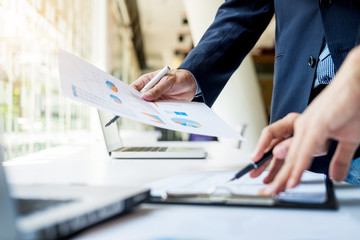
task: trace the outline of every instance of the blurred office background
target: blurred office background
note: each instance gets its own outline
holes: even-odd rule
[[[196,44],[203,31],[212,20],[218,7],[223,1],[219,0],[200,0],[196,1],[186,0],[0,0],[0,82],[0,130],[8,159],[54,146],[65,144],[79,144],[94,141],[98,138],[98,121],[95,109],[64,98],[60,93],[57,57],[58,48],[62,48],[81,57],[125,82],[129,83],[137,79],[141,74],[161,68],[166,65],[176,68]],[[250,151],[261,130],[268,120],[271,99],[274,52],[274,23],[272,22],[256,46],[248,57],[244,68],[239,70],[230,82],[237,88],[243,88],[244,96],[231,98],[231,92],[227,92],[219,98],[213,109],[238,131],[245,130],[244,136],[251,140],[243,146]],[[139,131],[155,131],[152,127],[121,118],[119,123],[124,132]],[[188,140],[188,134],[155,129],[161,133],[157,135],[160,140]],[[243,99],[254,99],[259,102],[250,104]],[[232,111],[233,106],[239,106],[240,111]],[[236,101],[234,105],[229,105],[229,101]]]

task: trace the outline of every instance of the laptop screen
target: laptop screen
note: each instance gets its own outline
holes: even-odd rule
[[[119,130],[116,122],[112,123],[110,126],[106,127],[105,128],[105,124],[109,122],[114,116],[113,114],[101,111],[98,111],[99,116],[102,129],[108,153],[109,152],[111,152],[120,148],[124,146],[123,145],[119,134]]]

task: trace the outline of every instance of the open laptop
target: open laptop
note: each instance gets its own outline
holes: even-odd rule
[[[67,237],[97,223],[109,218],[128,211],[135,206],[149,198],[149,190],[133,188],[131,189],[125,189],[118,187],[85,186],[45,185],[29,185],[13,186],[9,187],[2,164],[3,156],[0,145],[0,239],[8,240],[27,239],[55,239]]]
[[[112,114],[101,111],[98,111],[107,150],[110,156],[114,158],[130,158],[157,159],[168,159],[172,158],[181,159],[202,159],[207,156],[207,152],[202,148],[191,147],[173,146],[169,147],[159,146],[123,146],[120,136],[119,129],[116,122],[105,128],[105,124],[115,116]]]

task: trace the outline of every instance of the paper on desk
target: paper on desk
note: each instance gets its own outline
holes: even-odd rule
[[[149,186],[151,190],[151,195],[155,197],[160,197],[167,193],[174,194],[212,194],[213,196],[220,195],[222,196],[233,195],[258,196],[259,190],[266,186],[263,181],[267,174],[267,172],[263,172],[258,178],[251,178],[248,174],[234,181],[228,182],[235,174],[236,172],[227,172],[203,172],[174,176],[151,183]],[[296,187],[290,190],[283,192],[278,195],[279,200],[295,202],[310,203],[324,203],[327,198],[325,180],[325,175],[308,172],[304,172],[300,184]]]
[[[178,131],[203,135],[223,137],[244,140],[235,130],[228,126],[225,122],[203,103],[187,102],[148,102],[142,99],[140,93],[128,85],[118,79],[75,56],[63,50],[59,49],[59,67],[62,93],[66,96],[72,99],[94,107],[100,110],[109,112],[122,117],[128,118],[151,125],[162,128]]]

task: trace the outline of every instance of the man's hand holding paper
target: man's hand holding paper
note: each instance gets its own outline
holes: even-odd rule
[[[179,99],[186,101],[190,101],[196,90],[195,81],[187,79],[187,71],[176,71],[180,74],[180,78],[189,80],[187,85],[183,86],[182,84],[177,82],[178,76],[174,77],[171,72],[161,79],[154,87],[144,93],[155,91],[157,95],[157,89],[162,86],[163,82],[170,81],[169,95],[160,99],[167,99],[167,101],[148,102],[141,98],[141,93],[118,79],[75,56],[63,50],[59,50],[59,65],[62,93],[66,96],[72,99],[94,107],[100,110],[110,112],[118,116],[129,118],[147,124],[162,128],[178,131],[203,135],[231,138],[244,140],[235,130],[230,127],[208,107],[204,103],[188,102],[180,102]],[[142,81],[134,85],[138,89],[143,88],[147,82],[154,77],[151,73]],[[168,101],[175,98],[178,101]]]
[[[171,70],[152,88],[148,90],[142,94],[142,98],[148,101],[169,100],[173,101],[190,102],[194,98],[196,91],[196,84],[194,79],[190,73],[186,70],[180,69],[175,70]],[[149,73],[142,76],[130,85],[139,91],[161,70]]]

